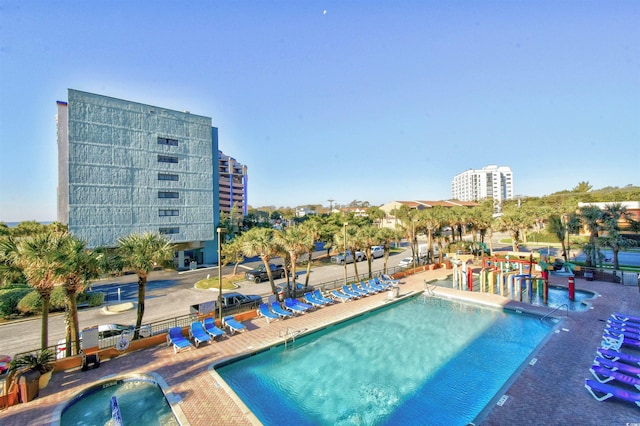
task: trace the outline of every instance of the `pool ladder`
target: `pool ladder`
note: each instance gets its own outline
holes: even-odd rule
[[[279,337],[284,339],[285,350],[286,349],[289,341],[290,341],[295,344],[295,338],[302,333],[305,329],[295,330],[294,330],[290,327],[285,328],[287,329],[280,329],[279,332]]]
[[[569,311],[569,307],[568,304],[565,303],[558,306],[550,312],[545,315],[542,317],[540,319],[541,322],[548,317],[560,309],[564,307],[566,310],[566,317],[568,317],[569,316],[568,311]]]
[[[430,284],[426,279],[424,282],[424,289],[425,289],[424,293],[426,296],[433,297],[435,296],[434,290],[437,286],[434,284]]]

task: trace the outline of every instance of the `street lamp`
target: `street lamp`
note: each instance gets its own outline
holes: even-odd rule
[[[347,285],[347,261],[346,263],[347,255],[347,227],[348,223],[344,222],[343,226],[344,236],[344,250],[343,254],[344,272],[344,284]],[[354,263],[355,261],[355,254],[353,254],[354,258]]]
[[[417,254],[416,250],[417,250],[416,244],[417,240],[415,233],[415,220],[412,219],[412,237],[411,235],[412,240],[411,245],[412,243],[413,261],[413,268],[415,274],[416,264],[416,260]]]
[[[217,230],[218,268],[219,289],[218,300],[218,317],[222,322],[222,280],[221,267],[222,269],[221,262],[221,233],[226,232],[225,228],[218,227]]]

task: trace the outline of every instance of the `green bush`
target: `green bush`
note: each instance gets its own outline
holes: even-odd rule
[[[32,290],[22,298],[18,303],[17,308],[21,313],[26,314],[38,314],[42,312],[42,301],[41,297],[37,291]]]
[[[83,303],[88,303],[92,307],[101,306],[104,302],[105,293],[99,292],[93,292],[91,293],[82,293],[78,295],[78,301],[77,299],[78,304]]]
[[[20,286],[20,287],[6,289],[0,290],[0,314],[3,318],[7,319],[14,315],[19,314],[18,305],[21,300],[28,294],[33,290],[29,287]]]
[[[50,302],[50,306],[49,311],[60,311],[65,309],[66,305],[66,299],[64,289],[61,287],[55,287],[51,294]]]

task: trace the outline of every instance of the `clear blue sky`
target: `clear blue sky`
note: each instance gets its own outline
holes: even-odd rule
[[[640,185],[640,1],[237,1],[0,1],[0,221],[55,220],[57,176],[56,100],[66,100],[68,88],[209,116],[219,131],[219,148],[249,167],[249,205],[289,206],[367,201],[378,205],[394,200],[449,199],[451,179],[459,172],[492,164],[512,167],[516,194],[539,196],[574,187],[583,180],[595,187]]]

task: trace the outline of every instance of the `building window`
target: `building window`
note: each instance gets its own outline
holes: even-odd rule
[[[179,175],[175,174],[162,173],[158,173],[158,180],[161,181],[179,181]]]
[[[174,199],[179,198],[179,192],[171,191],[159,191],[158,194],[158,198],[163,199],[169,198],[173,198]]]
[[[159,215],[160,217],[173,216],[179,216],[179,210],[177,209],[160,209],[159,211]]]
[[[158,144],[162,145],[177,146],[178,146],[178,140],[174,139],[159,137],[158,138]]]
[[[158,155],[158,162],[170,163],[174,163],[177,164],[178,162],[178,157],[174,156]]]
[[[178,234],[179,232],[179,227],[162,227],[164,228],[159,228],[159,233],[163,235],[174,234]]]

